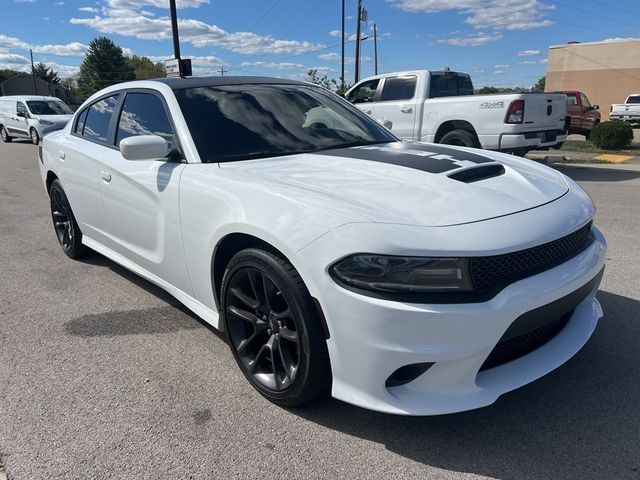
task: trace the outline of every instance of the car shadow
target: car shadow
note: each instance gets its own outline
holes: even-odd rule
[[[640,384],[636,367],[640,364],[640,349],[636,346],[640,334],[640,301],[601,291],[598,296],[606,313],[590,341],[578,355],[554,372],[531,384],[503,396],[492,406],[469,412],[433,417],[402,417],[371,412],[328,398],[320,399],[302,408],[289,410],[303,418],[328,428],[383,445],[390,451],[414,461],[449,471],[470,473],[503,479],[605,479],[640,478]]]
[[[121,277],[166,303],[169,306],[138,310],[115,312],[108,312],[104,314],[88,315],[71,320],[64,325],[68,334],[84,336],[95,336],[146,333],[166,333],[177,330],[199,328],[195,321],[201,326],[206,328],[220,339],[226,343],[226,335],[213,327],[190,310],[178,300],[161,288],[98,253],[94,252],[78,261],[84,264],[107,268]]]
[[[578,182],[582,181],[601,182],[617,182],[630,180],[634,180],[640,178],[640,171],[613,169],[581,166],[557,165],[551,166],[557,170]]]

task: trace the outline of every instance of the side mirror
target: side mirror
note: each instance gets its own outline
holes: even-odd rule
[[[24,112],[19,111],[18,113],[17,111],[17,116],[19,117],[26,118],[26,113]]]
[[[599,110],[600,106],[599,108],[599,105],[596,104],[592,106],[592,109],[595,110]]]
[[[163,138],[157,135],[142,135],[140,136],[134,136],[126,138],[120,141],[119,148],[122,155],[125,159],[133,161],[140,160],[156,160],[166,158],[171,150],[169,143]]]
[[[393,123],[389,120],[386,118],[382,119],[378,118],[379,119],[376,119],[378,123],[382,124],[384,127],[390,130],[392,129]]]

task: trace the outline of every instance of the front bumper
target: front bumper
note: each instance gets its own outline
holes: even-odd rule
[[[567,139],[567,131],[546,130],[545,131],[529,132],[518,134],[501,134],[499,142],[499,150],[504,151],[511,151],[521,149],[533,149],[541,147],[550,147],[563,142]]]
[[[640,122],[640,115],[635,115],[615,114],[611,114],[610,116],[610,120],[620,120],[634,122]]]
[[[558,367],[578,352],[592,334],[603,311],[595,298],[605,260],[606,243],[601,233],[594,227],[595,240],[586,250],[559,266],[510,285],[489,301],[475,304],[416,304],[396,302],[361,295],[340,287],[327,275],[321,279],[318,294],[331,335],[327,342],[332,363],[333,379],[332,395],[340,400],[380,412],[410,415],[431,415],[458,412],[486,406],[496,401],[500,395],[533,381]],[[494,368],[480,371],[482,365],[513,322],[526,313],[552,303],[580,289],[593,280],[592,287],[575,307],[565,327],[549,341],[530,353]],[[434,362],[434,366],[408,384],[386,387],[386,380],[399,368],[410,364]]]

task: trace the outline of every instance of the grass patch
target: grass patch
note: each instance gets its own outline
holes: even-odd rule
[[[589,141],[585,141],[567,140],[559,151],[566,151],[581,152],[603,154],[619,154],[640,155],[640,144],[633,144],[621,150],[604,150],[597,147]]]

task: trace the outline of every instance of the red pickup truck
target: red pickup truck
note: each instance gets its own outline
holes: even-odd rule
[[[567,125],[567,129],[570,134],[583,134],[588,141],[591,130],[596,124],[600,122],[601,116],[598,105],[591,105],[587,97],[583,92],[577,91],[562,91],[554,93],[562,93],[567,95],[567,114],[568,120]]]

